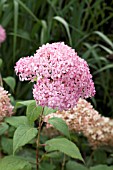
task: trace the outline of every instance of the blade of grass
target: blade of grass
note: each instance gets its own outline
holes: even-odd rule
[[[41,41],[41,45],[47,42],[48,36],[47,28],[47,24],[46,21],[42,20],[41,23],[42,21],[42,27],[40,41]]]
[[[58,21],[65,27],[69,40],[69,43],[72,47],[72,42],[70,33],[69,26],[66,20],[63,20],[65,19],[59,16],[56,16],[52,18]]]
[[[16,45],[17,35],[16,37],[17,33],[18,21],[18,14],[19,16],[18,12],[19,8],[18,2],[14,0],[13,3],[14,1],[14,32],[13,45],[13,64],[15,61],[16,49]]]
[[[94,34],[96,34],[104,40],[107,44],[111,46],[111,48],[113,48],[113,44],[111,40],[105,35],[101,32],[99,31],[94,31]]]
[[[14,14],[13,9],[13,5],[14,7],[13,3],[9,3],[11,4],[7,4],[7,6],[5,3],[3,7],[4,9],[3,17],[0,19],[0,22],[3,27],[5,27],[10,23],[13,18]],[[6,9],[5,6],[5,4],[6,5]]]
[[[30,14],[35,21],[41,24],[41,22],[33,13],[21,0],[16,0],[25,10],[26,11]]]
[[[95,75],[99,73],[108,69],[113,69],[113,64],[109,64],[109,65],[103,67],[93,73],[93,75]]]
[[[106,47],[100,44],[98,46],[105,50],[108,54],[113,54],[113,51]]]

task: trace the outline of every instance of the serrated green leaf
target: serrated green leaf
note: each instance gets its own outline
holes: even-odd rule
[[[27,100],[25,101],[20,101],[16,102],[16,106],[15,107],[16,109],[24,106],[27,106],[31,103],[35,101],[36,100]]]
[[[37,121],[37,119],[42,112],[42,108],[43,109],[41,106],[37,106],[36,103],[36,101],[34,101],[28,105],[26,113],[28,119],[31,125],[36,119]]]
[[[16,128],[21,125],[29,125],[29,124],[28,120],[26,116],[11,116],[13,117],[9,117],[5,118],[5,122],[9,123],[10,125],[16,127]]]
[[[38,131],[37,130],[36,128],[33,128],[27,125],[20,125],[16,130],[14,134],[13,141],[13,153],[15,153],[15,152],[19,147],[23,146],[28,143],[36,136]]]
[[[4,133],[8,128],[9,126],[5,123],[4,122],[0,124],[0,135],[4,134]]]
[[[64,153],[69,156],[73,158],[78,159],[83,161],[83,159],[81,155],[77,146],[72,142],[65,138],[56,138],[46,141],[45,145],[46,144],[45,148],[47,152],[55,151],[57,150]]]
[[[66,164],[66,170],[88,170],[88,168],[83,165],[78,163],[74,161],[68,161]]]
[[[51,113],[53,113],[57,111],[57,109],[53,109],[48,107],[44,107],[44,113],[43,113],[45,116]]]
[[[8,86],[10,87],[13,92],[14,92],[14,90],[16,83],[15,79],[13,77],[9,76],[10,77],[3,78],[3,79]]]
[[[54,118],[51,118],[47,121],[52,125],[63,134],[67,137],[70,138],[70,135],[67,124],[65,122],[63,119],[56,117],[52,117]]]
[[[0,170],[31,170],[31,166],[29,162],[24,160],[23,159],[23,158],[16,156],[8,156],[0,160]]]

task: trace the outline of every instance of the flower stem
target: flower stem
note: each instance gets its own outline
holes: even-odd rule
[[[64,155],[62,163],[62,167],[61,170],[65,170],[64,169],[66,158],[65,153]]]
[[[0,86],[4,87],[3,86],[3,83],[1,73],[0,74]]]
[[[43,118],[44,106],[40,115],[39,121],[38,134],[38,135],[36,143],[37,147],[36,145],[36,158],[37,170],[39,170],[39,153],[40,141],[40,137],[41,129],[43,122]]]

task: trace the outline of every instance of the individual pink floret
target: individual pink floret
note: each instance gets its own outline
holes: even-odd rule
[[[57,42],[59,43],[46,44],[39,48],[34,55],[34,57],[27,57],[19,60],[15,66],[16,74],[20,76],[20,80],[29,80],[34,81],[34,77],[36,81],[37,79],[35,86],[34,84],[33,93],[34,99],[35,99],[38,105],[51,107],[52,108],[57,108],[60,110],[67,110],[74,107],[78,101],[80,97],[83,98],[94,96],[95,92],[94,84],[92,80],[92,76],[90,73],[89,68],[85,60],[79,57],[75,51],[75,50],[70,47],[66,45],[62,42]]]
[[[0,44],[4,42],[6,38],[6,33],[4,28],[0,25]]]

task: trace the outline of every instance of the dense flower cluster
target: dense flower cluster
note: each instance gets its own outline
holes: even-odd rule
[[[29,80],[33,81],[36,80],[36,84],[34,86],[33,91],[34,99],[38,102],[36,103],[42,106],[47,106],[53,108],[57,108],[60,110],[68,110],[69,108],[73,108],[76,104],[80,97],[85,98],[93,96],[95,93],[94,83],[93,83],[91,74],[90,73],[89,68],[85,60],[80,58],[75,51],[75,50],[61,42],[57,43],[47,44],[39,48],[34,55],[35,56],[21,58],[16,64],[15,68],[16,74],[20,76],[19,77],[21,81],[25,80]]]
[[[13,106],[11,105],[9,95],[7,91],[5,90],[4,89],[4,88],[0,86],[0,121],[2,121],[4,117],[8,117],[12,115],[13,113]]]
[[[89,142],[94,148],[98,146],[104,145],[108,145],[113,146],[113,119],[108,118],[100,115],[93,107],[92,105],[85,100],[83,99],[79,99],[79,100],[76,107],[74,107],[74,109],[68,111],[64,111],[62,112],[58,111],[55,113],[50,114],[45,117],[45,122],[48,122],[48,119],[52,117],[59,117],[66,121],[67,125],[68,125],[70,130],[73,131],[77,132],[81,132],[88,138]],[[49,130],[49,135],[55,133],[57,134],[57,132],[55,132],[51,126],[52,125],[47,124],[48,129],[44,129],[45,132]]]
[[[4,42],[6,38],[6,33],[4,28],[0,25],[0,44]]]

